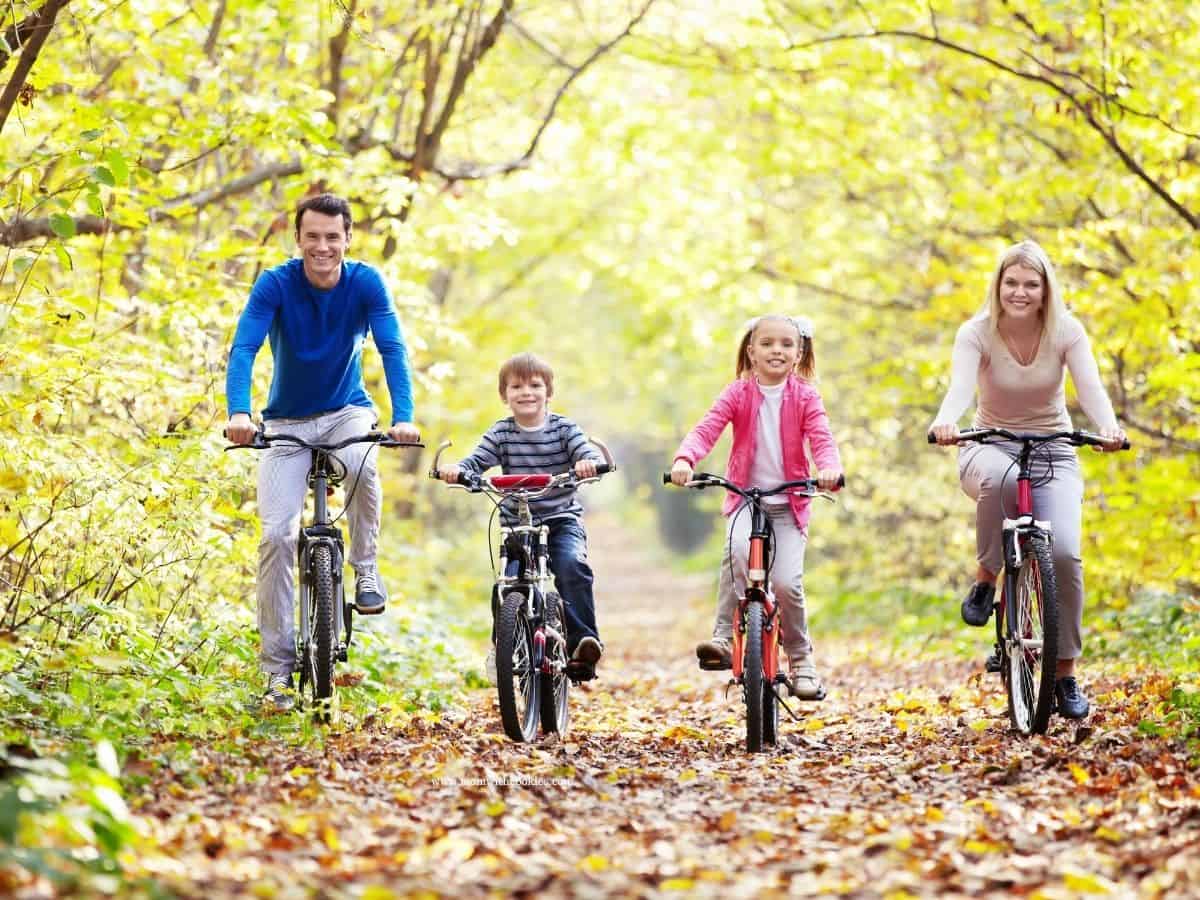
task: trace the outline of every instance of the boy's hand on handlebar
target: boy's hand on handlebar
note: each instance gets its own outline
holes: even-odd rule
[[[825,470],[819,470],[817,474],[818,487],[822,490],[827,491],[837,491],[839,488],[839,483],[842,478],[843,474],[840,469],[829,469]]]
[[[436,476],[448,484],[458,484],[461,471],[460,467],[456,465],[439,468]]]
[[[953,445],[958,443],[959,431],[957,425],[952,423],[935,425],[930,429],[929,433],[933,435],[938,445]]]
[[[575,464],[574,471],[577,478],[584,479],[596,477],[597,473],[597,464],[593,459],[579,459]]]
[[[400,422],[394,424],[388,429],[388,437],[395,441],[405,443],[416,443],[420,442],[420,432],[415,424],[408,422]]]
[[[692,479],[694,472],[694,468],[686,461],[681,459],[675,461],[670,473],[672,483],[678,486],[684,486]]]
[[[241,445],[251,444],[258,429],[247,413],[236,413],[229,418],[224,430],[224,434],[227,439],[236,444]]]

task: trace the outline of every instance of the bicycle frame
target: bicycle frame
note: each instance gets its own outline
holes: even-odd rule
[[[767,577],[772,549],[766,513],[759,502],[749,502],[752,519],[749,541],[747,583],[738,601],[732,644],[732,676],[739,684],[744,682],[744,662],[743,655],[746,631],[746,610],[751,603],[760,603],[763,607],[763,674],[768,684],[774,684],[779,676],[778,653],[780,641],[780,629],[776,617],[778,607],[767,583]]]

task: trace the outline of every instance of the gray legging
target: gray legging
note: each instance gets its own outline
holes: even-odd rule
[[[1036,519],[1050,521],[1053,532],[1053,555],[1059,614],[1059,659],[1073,659],[1082,655],[1081,631],[1083,599],[1083,578],[1081,554],[1081,525],[1083,482],[1074,447],[1050,443],[1045,451],[1051,454],[1048,462],[1045,452],[1035,450],[1032,466],[1034,513]],[[1002,567],[1002,518],[1014,516],[1016,507],[1017,445],[1006,442],[986,445],[964,444],[959,451],[960,483],[965,493],[976,501],[977,560],[988,572],[997,573]],[[1054,477],[1039,485],[1052,471]]]
[[[262,531],[260,544],[257,586],[258,623],[261,642],[260,665],[264,672],[289,675],[295,668],[294,574],[299,528],[308,490],[306,480],[311,458],[311,451],[280,443],[262,452],[258,472],[258,502]],[[352,444],[335,455],[348,468],[343,490],[352,498],[346,510],[351,540],[347,559],[358,574],[375,567],[382,502],[372,443]],[[378,420],[373,409],[352,406],[305,419],[275,419],[265,422],[265,431],[289,433],[309,442],[332,443],[370,431]]]

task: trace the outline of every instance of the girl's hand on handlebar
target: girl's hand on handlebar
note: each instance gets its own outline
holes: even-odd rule
[[[415,424],[408,422],[400,422],[392,425],[388,431],[388,436],[394,441],[406,443],[416,443],[420,442],[420,432]]]
[[[685,486],[692,478],[694,471],[693,467],[685,460],[680,459],[675,461],[670,474],[672,483],[678,486]]]
[[[1122,449],[1127,436],[1124,431],[1120,426],[1110,428],[1103,428],[1098,431],[1099,436],[1106,439],[1107,443],[1103,447],[1095,448],[1103,452],[1114,452]]]
[[[933,435],[936,441],[940,445],[953,445],[958,443],[959,430],[956,424],[950,423],[948,424],[937,424],[931,427],[929,433]]]
[[[251,444],[257,431],[257,427],[247,413],[236,413],[229,418],[224,430],[225,437],[232,442],[239,445],[247,445]]]
[[[456,465],[452,465],[447,467],[439,468],[436,476],[448,484],[458,484],[461,471],[460,467]]]
[[[817,474],[818,487],[822,490],[827,491],[837,491],[839,488],[839,482],[844,473],[839,469],[828,469],[826,470],[819,470]]]
[[[597,464],[594,460],[585,458],[577,461],[574,467],[574,471],[577,478],[584,479],[596,477],[597,473]]]

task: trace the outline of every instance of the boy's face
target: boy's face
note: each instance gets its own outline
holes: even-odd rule
[[[505,391],[505,401],[518,423],[527,427],[537,425],[546,419],[549,394],[545,381],[539,375],[532,375],[527,378],[513,376],[508,379]]]

